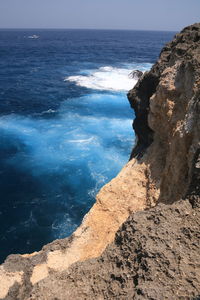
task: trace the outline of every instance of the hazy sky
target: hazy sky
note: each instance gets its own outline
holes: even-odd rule
[[[164,30],[179,30],[188,25],[196,22],[200,22],[200,0],[0,0],[0,28],[87,28],[110,29],[131,29]]]

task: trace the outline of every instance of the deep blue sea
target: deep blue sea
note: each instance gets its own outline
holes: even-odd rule
[[[130,77],[130,72],[136,69],[143,71],[148,70],[157,58],[163,45],[173,37],[174,32],[79,30],[0,30],[0,263],[11,253],[26,253],[38,250],[45,244],[55,239],[69,236],[81,222],[83,218],[95,201],[95,196],[101,187],[116,175],[127,161],[134,143],[134,135],[131,124],[134,114],[129,105],[126,95],[127,91],[134,86],[137,80]]]

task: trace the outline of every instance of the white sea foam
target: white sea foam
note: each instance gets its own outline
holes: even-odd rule
[[[67,140],[68,143],[84,143],[88,144],[94,141],[96,139],[93,137],[91,137],[87,139],[81,139]]]
[[[93,70],[88,73],[88,75],[84,75],[70,76],[66,78],[65,77],[65,81],[75,82],[78,86],[86,87],[86,88],[98,90],[122,91],[127,91],[131,89],[137,82],[137,78],[130,78],[130,74],[133,70],[134,69],[129,66],[126,68],[118,68],[110,66],[106,66],[100,68],[96,70]],[[146,64],[147,66],[140,67],[140,70],[143,71],[149,68],[151,64]]]
[[[75,230],[79,222],[79,207],[85,207],[89,208],[92,204],[97,193],[102,186],[117,174],[125,163],[132,147],[132,142],[134,138],[131,127],[132,119],[132,112],[127,101],[125,93],[105,93],[93,93],[77,98],[66,100],[51,118],[43,118],[43,114],[54,113],[53,109],[46,111],[35,117],[12,114],[0,117],[1,152],[6,154],[6,163],[9,168],[16,170],[21,174],[26,174],[40,184],[42,195],[36,191],[28,202],[33,208],[32,212],[27,214],[23,221],[13,228],[9,228],[6,236],[11,233],[16,235],[20,232],[32,230],[40,231],[44,227],[51,232],[52,239],[65,237]],[[41,212],[42,207],[48,207],[45,216]],[[23,198],[18,205],[24,207]],[[31,239],[27,239],[28,244]]]
[[[38,39],[39,37],[40,36],[33,34],[35,35],[28,36],[29,39]]]

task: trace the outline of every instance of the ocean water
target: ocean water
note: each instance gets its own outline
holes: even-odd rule
[[[70,235],[80,224],[83,218],[95,201],[95,196],[99,189],[117,174],[128,159],[134,142],[134,134],[131,126],[134,113],[130,108],[126,96],[127,91],[135,85],[137,78],[131,78],[130,72],[137,69],[144,71],[148,70],[157,58],[163,45],[173,37],[174,32],[116,31],[76,30],[0,30],[0,263],[11,253],[26,253],[38,250],[45,244],[57,238],[62,238]]]

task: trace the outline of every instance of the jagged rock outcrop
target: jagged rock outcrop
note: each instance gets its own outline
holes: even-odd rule
[[[142,71],[138,70],[133,70],[128,76],[130,77],[128,78],[132,78],[137,80],[142,77],[143,73]]]
[[[132,153],[132,158],[115,179],[103,187],[97,197],[96,203],[84,219],[82,224],[74,234],[68,239],[57,241],[45,246],[40,252],[29,255],[11,255],[0,268],[0,299],[101,299],[196,299],[200,293],[199,277],[200,267],[198,262],[200,257],[199,244],[199,193],[200,185],[199,170],[200,124],[200,24],[195,24],[184,29],[181,33],[176,35],[173,41],[165,46],[158,61],[149,72],[142,76],[133,90],[129,92],[128,97],[131,104],[135,111],[136,117],[133,126],[138,138],[138,142]],[[80,263],[87,259],[91,260]]]
[[[182,32],[176,35],[173,41],[168,44],[164,47],[156,64],[152,67],[151,71],[146,73],[138,82],[134,89],[129,92],[128,97],[131,105],[134,109],[136,114],[136,119],[134,120],[133,127],[138,137],[138,142],[132,152],[131,157],[138,157],[142,156],[147,148],[151,145],[148,151],[153,152],[158,162],[157,176],[159,172],[160,181],[159,185],[160,191],[159,201],[170,203],[181,198],[186,191],[191,178],[190,169],[192,159],[196,150],[199,146],[199,106],[200,84],[200,23],[185,28]],[[151,154],[149,154],[149,162],[151,165],[151,169],[155,171],[152,161]],[[143,159],[147,162],[148,159]]]
[[[36,285],[26,299],[31,300],[40,299],[44,294],[48,300],[58,299],[62,300],[69,299],[117,299],[121,300],[134,299],[153,299],[157,300],[172,299],[199,299],[200,295],[200,184],[200,151],[197,151],[193,161],[192,171],[193,177],[186,198],[171,205],[160,204],[154,208],[146,211],[133,214],[122,226],[116,235],[114,243],[110,245],[98,259],[93,259],[73,265],[69,270],[58,273],[52,274],[51,278],[47,278]]]
[[[174,91],[177,90],[176,99],[179,95],[177,93],[181,93],[187,97],[186,103],[191,96],[191,94],[194,87],[194,74],[192,69],[192,65],[198,71],[199,66],[200,24],[198,23],[185,28],[181,33],[176,35],[172,42],[168,43],[162,50],[159,59],[152,68],[150,72],[146,72],[141,80],[139,80],[135,87],[128,94],[128,98],[132,107],[135,111],[136,117],[133,123],[133,127],[138,137],[138,141],[136,147],[133,149],[131,157],[134,157],[143,153],[143,151],[153,142],[153,132],[151,127],[148,123],[149,109],[150,99],[156,91],[158,85],[161,85],[160,80],[161,75],[165,69],[177,66],[179,63],[179,77],[177,73]],[[173,68],[172,72],[168,69],[168,71],[172,76],[173,71],[176,72]],[[166,80],[168,80],[167,76],[165,75]],[[198,78],[196,78],[196,82],[198,82]],[[185,86],[185,90],[181,89]],[[181,87],[181,81],[183,84]],[[199,72],[197,71],[196,76]]]

